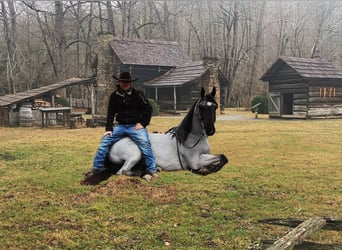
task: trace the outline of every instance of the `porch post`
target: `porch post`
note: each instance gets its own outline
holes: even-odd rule
[[[155,100],[157,103],[158,99],[158,89],[156,86],[155,91]]]
[[[55,107],[55,94],[53,91],[51,94],[51,107]]]
[[[174,85],[174,112],[176,112],[177,96],[176,98],[176,88]]]
[[[91,96],[91,114],[93,118],[95,114],[95,97],[94,90],[95,86],[94,88],[94,83],[92,83],[90,84]]]
[[[69,99],[69,106],[72,107],[72,86],[69,86],[68,89],[69,95],[68,93],[69,97],[68,95]]]

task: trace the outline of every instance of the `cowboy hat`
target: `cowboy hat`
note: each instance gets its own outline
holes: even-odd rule
[[[129,72],[122,72],[119,77],[119,78],[114,75],[113,74],[113,78],[119,81],[130,82],[136,81],[138,79],[131,79],[131,76]]]

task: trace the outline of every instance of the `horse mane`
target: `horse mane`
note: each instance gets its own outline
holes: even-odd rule
[[[178,141],[182,144],[184,143],[188,136],[192,128],[192,118],[194,114],[195,106],[197,105],[198,101],[196,101],[193,105],[189,112],[187,114],[182,121],[177,127],[172,128],[167,132],[169,132],[173,133],[173,137],[175,136]]]

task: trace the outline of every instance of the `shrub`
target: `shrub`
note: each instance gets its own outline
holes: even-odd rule
[[[68,107],[70,106],[68,101],[67,99],[63,97],[58,97],[60,98],[57,98],[56,102],[57,104],[62,106],[64,107]]]
[[[252,107],[257,104],[260,103],[261,103],[257,108],[258,113],[261,114],[268,114],[268,100],[267,96],[256,96],[252,101],[251,105]],[[252,109],[251,111],[254,113],[256,110],[256,108]]]
[[[154,99],[148,99],[148,100],[150,103],[153,109],[152,115],[155,116],[159,114],[159,107]]]

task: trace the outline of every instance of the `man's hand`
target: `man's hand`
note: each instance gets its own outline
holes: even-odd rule
[[[141,123],[137,123],[135,126],[135,130],[139,130],[143,128],[144,128]]]
[[[107,131],[103,134],[103,138],[104,137],[108,135],[111,137],[112,135],[112,131]]]

